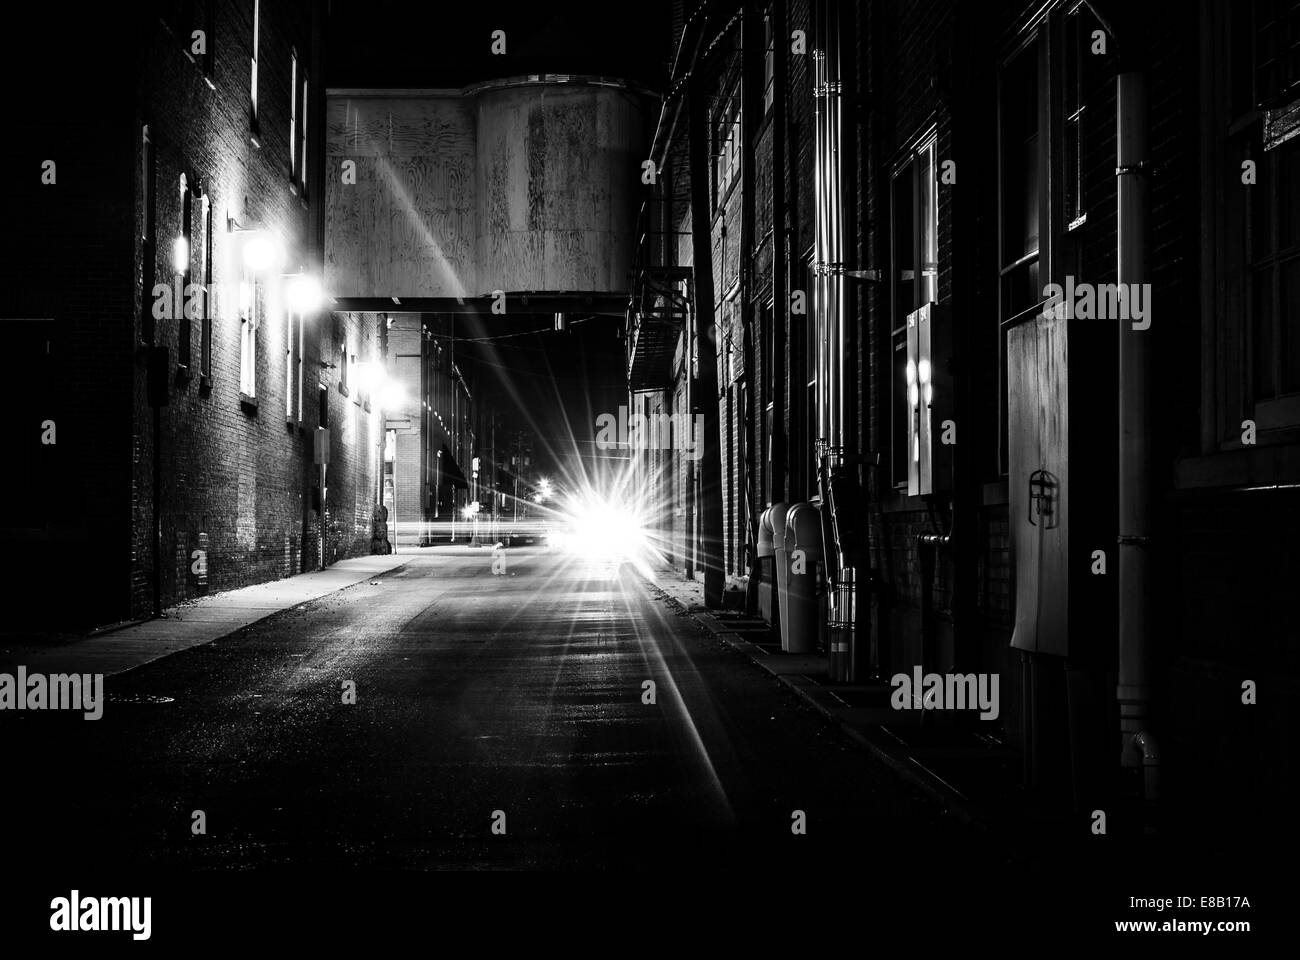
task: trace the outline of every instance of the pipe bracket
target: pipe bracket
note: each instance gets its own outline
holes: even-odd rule
[[[1151,538],[1146,536],[1126,535],[1121,534],[1117,538],[1117,543],[1122,546],[1136,546],[1144,549],[1149,547],[1151,542]]]

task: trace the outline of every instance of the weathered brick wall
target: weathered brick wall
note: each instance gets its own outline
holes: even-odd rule
[[[213,322],[210,387],[199,378],[201,325],[195,320],[158,320],[155,341],[169,349],[174,366],[169,403],[161,415],[163,543],[179,543],[208,536],[206,590],[220,590],[292,574],[310,563],[315,524],[310,522],[306,483],[316,419],[317,330],[309,330],[302,365],[304,410],[286,423],[286,395],[297,387],[289,382],[284,356],[289,334],[287,315],[275,307],[274,280],[261,285],[263,316],[256,336],[256,408],[240,398],[240,323],[230,294]],[[221,293],[238,291],[238,236],[227,231],[227,215],[244,228],[255,226],[271,231],[286,247],[285,273],[314,264],[307,199],[292,192],[289,168],[290,48],[297,47],[300,70],[312,71],[307,5],[263,6],[260,23],[257,137],[260,147],[250,139],[250,64],[253,6],[251,1],[217,5],[210,78],[181,51],[184,26],[146,18],[148,39],[137,87],[137,127],[148,122],[157,157],[157,277],[171,279],[171,242],[181,231],[180,174],[200,178],[213,210],[213,274]],[[135,418],[139,456],[134,473],[137,510],[134,520],[136,571],[133,607],[142,611],[149,602],[148,567],[151,561],[152,432],[142,367],[137,367]],[[179,564],[164,567],[164,602],[192,595],[200,586]],[[181,355],[180,323],[190,324],[190,357]],[[144,197],[136,190],[136,224],[144,224]],[[195,226],[194,276],[198,278],[199,225]],[[201,4],[194,25],[207,26]],[[174,368],[188,361],[188,377]]]
[[[100,622],[149,612],[155,563],[160,571],[163,603],[295,573],[317,563],[316,524],[309,500],[313,433],[318,423],[317,381],[321,358],[335,349],[321,317],[308,319],[301,368],[304,385],[301,412],[285,361],[290,330],[272,277],[259,286],[263,318],[257,333],[256,404],[240,403],[239,238],[227,230],[227,218],[272,232],[287,252],[277,273],[320,270],[314,187],[319,183],[321,76],[313,57],[310,4],[261,5],[257,136],[260,147],[250,142],[250,65],[253,1],[225,3],[195,3],[191,24],[160,19],[155,7],[90,14],[82,25],[112,57],[112,68],[38,99],[16,114],[13,159],[17,173],[51,155],[59,162],[58,183],[39,195],[29,192],[21,175],[12,178],[32,243],[7,243],[4,316],[54,316],[60,345],[60,452],[70,460],[52,473],[71,487],[60,515],[78,517],[76,539],[94,559],[82,616]],[[155,284],[173,281],[172,244],[182,232],[181,174],[206,193],[213,212],[213,281],[220,295],[212,320],[211,378],[199,377],[203,323],[174,310],[155,322],[154,341],[171,353],[157,445],[162,483],[154,490],[155,431],[146,391],[144,310],[153,307],[153,290],[143,290],[145,213],[142,128],[147,123],[156,158]],[[343,531],[331,551],[338,556],[369,549],[369,494],[360,478],[369,460],[351,447],[364,433],[343,416],[333,451],[341,474],[331,512]],[[298,52],[298,83],[311,78],[307,193],[293,189],[289,160],[291,47]],[[197,198],[192,207],[191,282],[202,283],[203,223]],[[211,60],[186,56],[191,29],[205,29]],[[153,513],[156,493],[162,516],[162,553],[155,559]],[[189,356],[182,355],[182,323],[190,330]]]
[[[3,432],[5,463],[1,493],[8,508],[0,527],[0,549],[8,559],[9,617],[52,626],[64,620],[124,619],[128,614],[131,429],[129,417],[133,361],[131,223],[132,141],[128,83],[119,71],[96,71],[92,83],[81,73],[50,72],[48,51],[67,47],[67,19],[27,17],[0,67],[9,89],[26,93],[14,97],[6,116],[6,148],[0,152],[0,203],[9,225],[0,238],[0,325],[9,353],[9,410]],[[76,25],[82,36],[113,39],[115,12],[88,12]],[[55,421],[56,444],[42,444],[43,421]],[[53,161],[53,183],[42,183],[45,161]],[[77,602],[69,602],[69,584],[75,584]]]

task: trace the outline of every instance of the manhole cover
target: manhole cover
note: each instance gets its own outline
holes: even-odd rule
[[[106,697],[108,703],[129,704],[161,704],[174,702],[174,698],[159,695],[143,694],[110,694]]]

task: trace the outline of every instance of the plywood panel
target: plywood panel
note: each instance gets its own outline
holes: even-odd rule
[[[510,292],[541,291],[625,292],[632,250],[643,135],[640,107],[622,90],[578,84],[545,84],[484,90],[474,94],[435,94],[417,97],[356,96],[331,98],[327,112],[328,174],[326,225],[327,281],[332,295],[346,297],[482,297],[498,289]],[[344,158],[357,162],[357,184],[343,186],[337,176]]]
[[[475,139],[472,110],[461,98],[444,96],[413,99],[365,97],[331,100],[328,121],[330,187],[327,192],[326,237],[327,284],[333,296],[416,297],[475,296],[474,280],[476,221],[474,206]],[[357,162],[357,184],[342,185],[338,173],[345,158]]]
[[[633,107],[619,91],[576,86],[560,88],[523,87],[480,94],[478,145],[480,186],[479,207],[479,261],[492,269],[496,287],[506,290],[620,292],[626,289],[635,213],[630,185],[639,175],[638,139],[641,131]]]
[[[1068,617],[1068,513],[1069,505],[1067,320],[1039,316],[1008,331],[1007,354],[1010,521],[1016,581],[1016,612],[1012,647],[1064,656],[1069,654]],[[1030,475],[1045,471],[1047,504],[1030,498]]]

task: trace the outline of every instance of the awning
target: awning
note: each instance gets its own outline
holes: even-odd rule
[[[439,458],[439,484],[448,483],[457,488],[468,490],[469,485],[464,474],[447,445],[442,444]]]

